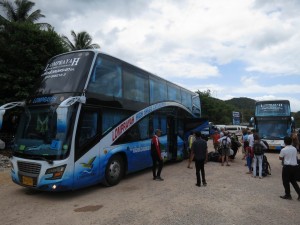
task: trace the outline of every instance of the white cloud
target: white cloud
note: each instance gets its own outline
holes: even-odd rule
[[[252,0],[230,0],[224,1],[216,0],[204,1],[192,0],[176,1],[168,0],[164,1],[156,0],[143,1],[135,0],[101,0],[76,1],[40,0],[35,4],[47,17],[40,22],[48,22],[54,26],[56,31],[70,37],[70,30],[81,31],[86,31],[92,35],[94,42],[99,44],[103,51],[172,81],[192,90],[205,90],[210,89],[219,99],[244,96],[255,98],[261,96],[268,96],[276,98],[282,96],[291,100],[293,106],[297,108],[299,104],[298,96],[300,88],[298,82],[294,82],[300,75],[300,66],[299,62],[300,52],[300,1],[274,0],[270,1]],[[236,78],[234,84],[224,82],[221,67],[237,61],[242,62],[244,67],[233,74]],[[274,76],[278,81],[281,76],[284,82],[274,83]]]

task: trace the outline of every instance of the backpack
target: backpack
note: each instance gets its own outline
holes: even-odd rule
[[[224,149],[228,149],[229,147],[227,141],[228,143],[227,138],[227,137],[223,139],[222,138],[221,147]]]
[[[264,153],[263,148],[263,146],[259,143],[254,143],[253,148],[254,155],[262,155]]]
[[[264,154],[262,162],[262,176],[264,177],[268,175],[271,175],[271,167],[269,162],[268,161],[266,156]],[[260,175],[259,174],[259,167],[257,163],[256,176]]]

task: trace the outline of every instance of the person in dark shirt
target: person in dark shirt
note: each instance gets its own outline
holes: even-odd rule
[[[197,181],[196,186],[200,187],[201,185],[200,172],[201,170],[201,175],[203,186],[205,186],[207,185],[205,177],[205,174],[204,165],[207,161],[208,152],[207,149],[207,142],[201,138],[201,134],[200,132],[196,132],[195,134],[196,136],[196,140],[193,142],[192,147],[192,153],[194,156],[195,161],[196,175]]]

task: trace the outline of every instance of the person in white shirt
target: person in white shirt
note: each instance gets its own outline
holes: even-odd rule
[[[253,128],[248,136],[248,139],[247,139],[249,143],[249,146],[252,148],[254,144],[254,135],[255,131]]]
[[[285,191],[285,195],[281,196],[280,197],[280,198],[290,200],[292,199],[290,192],[290,183],[292,184],[294,188],[298,195],[298,201],[300,201],[300,189],[298,184],[296,180],[297,166],[297,149],[291,145],[292,141],[291,137],[286,136],[284,139],[285,147],[281,150],[279,155],[279,159],[283,161],[282,176],[282,181]]]

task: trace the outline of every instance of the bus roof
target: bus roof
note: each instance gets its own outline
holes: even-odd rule
[[[173,85],[185,90],[185,91],[189,92],[194,95],[196,96],[197,94],[194,92],[188,89],[178,85],[174,83],[159,76],[145,70],[139,67],[129,63],[121,59],[103,52],[102,52],[98,49],[82,49],[84,50],[80,50],[72,51],[60,54],[53,57],[52,58],[59,56],[82,51],[83,52],[89,51],[94,52],[94,53],[103,55],[114,59],[115,60],[128,65],[135,68],[136,69],[138,69],[145,73],[146,73],[150,76],[154,77],[154,78],[163,80]]]
[[[268,103],[288,103],[289,104],[290,103],[289,100],[259,100],[261,101],[257,101],[256,104],[257,106],[257,104]]]

